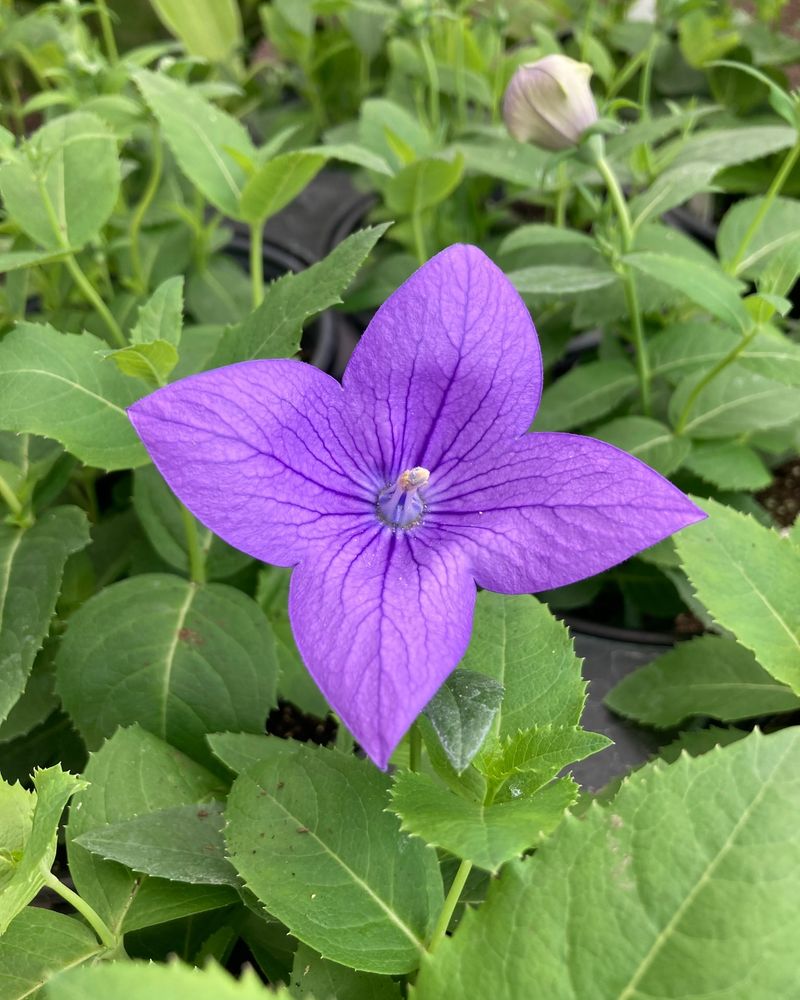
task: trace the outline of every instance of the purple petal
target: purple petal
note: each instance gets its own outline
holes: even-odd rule
[[[590,438],[561,433],[531,433],[509,443],[506,451],[497,453],[495,462],[465,467],[460,481],[454,478],[427,514],[430,525],[467,546],[471,569],[479,586],[502,593],[528,593],[559,587],[593,575],[624,560],[686,526],[704,518],[705,514],[672,484],[642,462],[607,443]]]
[[[509,437],[524,433],[534,416],[541,393],[541,359],[536,334],[527,308],[503,273],[475,246],[455,245],[442,252],[418,270],[386,302],[373,319],[355,351],[344,377],[348,410],[353,425],[361,429],[364,452],[373,456],[379,471],[389,482],[405,469],[419,466],[436,471],[441,484],[459,461],[480,458]]]
[[[128,413],[148,452],[173,491],[201,522],[230,544],[263,561],[292,566],[316,545],[335,540],[344,529],[362,523],[375,523],[374,504],[376,485],[351,461],[349,448],[341,443],[339,424],[343,393],[337,382],[313,367],[290,360],[260,360],[230,366],[187,378],[156,392],[133,405]]]
[[[350,531],[316,559],[305,561],[292,575],[289,604],[293,632],[303,659],[328,701],[370,757],[380,768],[385,768],[397,743],[461,658],[469,642],[476,590],[458,545],[426,537],[426,532],[394,532],[377,525]]]

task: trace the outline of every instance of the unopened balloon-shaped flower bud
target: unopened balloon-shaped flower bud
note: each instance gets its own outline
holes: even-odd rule
[[[522,142],[531,142],[546,149],[557,151],[577,145],[584,131],[598,120],[598,112],[589,82],[592,74],[591,67],[560,54],[554,54],[520,67],[515,73],[506,90],[503,103],[503,114],[506,126],[513,137]]]

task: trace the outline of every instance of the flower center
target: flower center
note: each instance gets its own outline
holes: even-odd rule
[[[426,468],[416,467],[403,472],[396,482],[383,489],[377,499],[376,510],[380,519],[391,528],[408,529],[419,523],[426,508],[425,502],[420,492],[428,482],[430,474]]]

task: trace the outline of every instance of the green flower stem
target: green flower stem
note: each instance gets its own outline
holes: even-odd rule
[[[754,338],[759,329],[758,324],[754,324],[751,329],[746,332],[738,343],[711,368],[705,374],[694,387],[690,393],[675,425],[676,436],[684,433],[690,416],[695,404],[701,393],[724,369],[738,358]]]
[[[0,475],[0,497],[7,505],[15,518],[19,518],[23,512],[23,506],[21,502],[2,475]]]
[[[163,166],[163,147],[157,127],[153,132],[153,158],[150,173],[143,193],[131,216],[129,231],[131,259],[133,277],[139,292],[143,294],[147,292],[147,282],[142,265],[140,243],[140,232],[144,218],[156,195],[161,178]]]
[[[471,861],[462,860],[443,905],[428,946],[428,952],[432,954],[445,937],[454,912],[473,866]]]
[[[429,96],[429,107],[428,111],[431,128],[434,133],[438,132],[440,124],[440,108],[439,77],[434,56],[428,38],[421,34],[419,41],[420,47],[425,65],[428,78]]]
[[[422,266],[427,260],[427,252],[423,226],[422,221],[422,212],[416,207],[412,213],[411,221],[415,250],[419,265]]]
[[[58,894],[75,908],[84,918],[94,931],[102,944],[110,950],[115,950],[120,942],[94,909],[76,893],[65,885],[48,870],[44,879],[44,884]]]
[[[107,5],[106,0],[96,0],[97,12],[99,17],[101,29],[109,60],[113,66],[118,62],[118,53],[110,15]]]
[[[623,282],[626,302],[629,314],[634,341],[640,396],[643,413],[649,416],[651,411],[650,386],[650,368],[646,342],[643,329],[634,274],[631,268],[623,262],[618,265]],[[599,153],[595,158],[595,163],[605,182],[620,225],[624,254],[629,253],[633,249],[634,233],[626,201],[613,170],[603,155]]]
[[[200,544],[196,520],[189,510],[182,504],[180,504],[181,515],[183,520],[189,560],[190,579],[196,584],[202,584],[206,582],[205,563],[205,554]]]
[[[554,223],[557,228],[564,228],[566,224],[566,212],[569,187],[565,164],[561,163],[558,167],[557,176],[557,185],[555,201],[555,212]]]
[[[742,238],[738,248],[731,261],[727,264],[725,269],[729,274],[736,275],[740,268],[750,244],[760,228],[775,199],[783,188],[800,155],[800,137],[785,157],[768,190],[759,209]]]
[[[64,261],[73,279],[87,300],[95,309],[103,320],[115,343],[120,347],[127,347],[127,341],[123,332],[110,310],[79,265],[73,253],[65,253]]]
[[[263,258],[263,238],[264,222],[254,223],[250,226],[250,263],[252,298],[252,304],[254,309],[261,305],[264,297]]]
[[[413,772],[419,772],[421,767],[422,747],[422,741],[420,729],[415,721],[409,732],[409,770]]]

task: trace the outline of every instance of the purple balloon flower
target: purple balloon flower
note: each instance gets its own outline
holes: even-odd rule
[[[384,768],[400,739],[464,654],[469,641],[477,586],[512,595],[560,587],[604,570],[704,516],[679,490],[643,463],[607,443],[565,433],[527,433],[541,395],[542,371],[538,340],[526,306],[500,270],[475,246],[449,247],[417,271],[378,311],[350,360],[342,385],[317,369],[294,360],[254,360],[195,375],[153,393],[129,409],[134,426],[170,487],[199,520],[230,544],[265,562],[294,567],[289,596],[290,620],[301,656],[327,699],[377,766]]]

